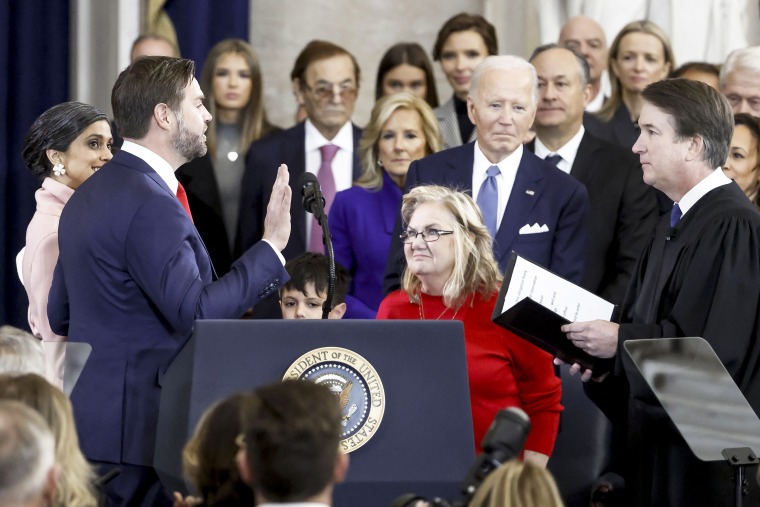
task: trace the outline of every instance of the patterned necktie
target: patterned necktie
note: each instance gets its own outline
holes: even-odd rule
[[[178,182],[177,198],[189,217],[193,222],[193,220],[186,192],[182,184]]]
[[[554,166],[558,166],[558,163],[563,160],[561,156],[556,154],[552,155],[547,155],[544,160],[554,165]]]
[[[322,161],[318,171],[317,176],[325,202],[324,210],[327,215],[336,192],[336,187],[331,165],[333,159],[339,149],[337,145],[329,144],[321,147],[320,149]],[[322,229],[315,217],[313,219],[309,244],[309,251],[319,253],[324,253],[322,237]]]
[[[490,166],[486,172],[487,176],[485,180],[481,186],[478,194],[477,203],[483,214],[485,224],[491,234],[492,238],[495,238],[497,230],[498,189],[496,180],[496,176],[501,173],[498,166]]]
[[[676,203],[673,207],[671,211],[670,220],[670,224],[671,228],[674,228],[680,219],[682,215],[681,209],[680,208],[678,204]]]

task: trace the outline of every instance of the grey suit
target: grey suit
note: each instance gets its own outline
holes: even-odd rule
[[[443,149],[451,148],[463,145],[453,97],[440,106],[435,108],[434,112],[438,121],[443,142]],[[473,142],[476,138],[476,130],[475,128],[467,142]]]

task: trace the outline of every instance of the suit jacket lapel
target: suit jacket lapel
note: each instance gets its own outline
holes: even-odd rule
[[[475,145],[471,143],[456,148],[450,151],[452,156],[447,158],[446,176],[444,180],[449,187],[462,191],[468,191],[472,196],[472,178],[474,159],[474,153]]]
[[[510,194],[503,218],[495,239],[494,251],[499,262],[503,264],[503,259],[509,255],[519,233],[520,228],[526,224],[529,216],[541,194],[544,185],[542,176],[535,166],[534,155],[525,149],[517,171],[514,184]]]
[[[176,176],[181,180],[186,190],[194,195],[200,200],[209,206],[215,213],[221,217],[222,213],[221,204],[221,200],[218,187],[210,157],[210,153],[198,160],[188,164],[179,169]]]
[[[454,99],[451,98],[435,110],[445,148],[455,147],[461,145],[461,136],[454,106]]]
[[[583,183],[588,180],[593,173],[596,166],[595,159],[596,161],[595,152],[599,149],[599,144],[586,132],[583,136],[571,168],[570,174]]]
[[[352,181],[356,181],[361,176],[362,170],[361,163],[358,150],[360,141],[363,131],[357,126],[352,124],[353,136],[353,143],[354,147],[353,156],[353,164]]]
[[[392,234],[394,230],[396,220],[399,215],[400,202],[402,194],[401,190],[396,185],[384,171],[383,176],[383,186],[379,192],[369,194],[374,198],[377,199],[381,212],[379,217],[383,222],[385,233]]]

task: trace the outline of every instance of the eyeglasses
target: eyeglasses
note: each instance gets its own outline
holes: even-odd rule
[[[446,235],[453,234],[454,231],[450,231],[434,229],[426,229],[419,232],[412,230],[408,230],[400,234],[400,238],[404,244],[410,244],[414,242],[419,235],[422,235],[423,240],[428,243],[437,241],[441,236]]]
[[[352,84],[319,83],[313,88],[304,82],[305,88],[311,92],[320,101],[331,100],[336,92],[337,87],[337,94],[344,100],[349,100],[355,97],[357,93],[357,88]]]

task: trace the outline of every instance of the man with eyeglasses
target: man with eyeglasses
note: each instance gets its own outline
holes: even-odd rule
[[[720,90],[728,100],[734,113],[746,113],[756,116],[760,116],[760,46],[754,46],[733,51],[728,57],[720,72]]]
[[[515,56],[489,56],[476,68],[472,78],[467,102],[468,113],[478,132],[478,139],[471,143],[437,153],[411,163],[406,182],[406,192],[419,185],[434,184],[469,192],[480,207],[485,224],[492,234],[494,254],[501,270],[505,269],[513,251],[549,269],[574,283],[580,283],[584,272],[589,210],[588,195],[583,185],[551,163],[540,159],[523,147],[536,113],[538,93],[536,71],[527,61]],[[389,252],[384,285],[385,294],[399,288],[403,264],[402,225],[399,218]]]
[[[261,238],[267,199],[279,165],[288,164],[294,196],[291,209],[292,233],[283,255],[289,260],[307,251],[323,253],[321,228],[311,214],[306,213],[301,204],[300,189],[295,187],[295,183],[303,172],[316,174],[326,201],[325,212],[329,211],[335,192],[349,188],[360,175],[361,169],[357,152],[362,130],[353,124],[351,120],[359,88],[360,70],[355,58],[343,48],[327,41],[313,40],[300,52],[291,74],[293,89],[299,103],[306,110],[306,120],[287,130],[275,133],[253,143],[248,152],[242,183],[237,251],[243,251]],[[275,296],[259,303],[253,312],[254,318],[280,318],[279,304]]]

